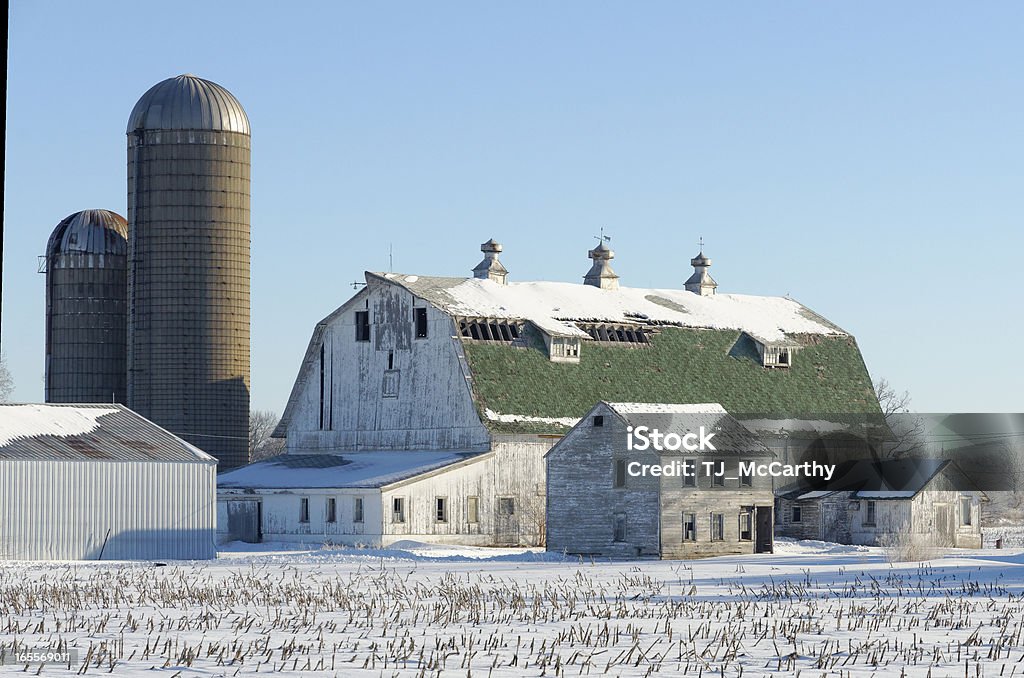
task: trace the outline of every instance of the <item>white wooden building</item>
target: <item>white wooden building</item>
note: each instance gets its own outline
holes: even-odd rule
[[[971,484],[953,461],[938,459],[899,459],[876,462],[860,462],[842,474],[849,479],[862,479],[865,489],[852,490],[782,491],[779,502],[778,531],[781,536],[863,545],[891,545],[904,536],[932,545],[965,548],[982,548],[981,526],[983,506],[989,499],[979,490],[963,490]]]
[[[545,453],[599,401],[682,403],[718,402],[731,411],[761,413],[779,418],[823,404],[836,411],[877,410],[869,377],[852,336],[790,298],[718,294],[703,254],[691,262],[700,280],[684,289],[646,289],[623,286],[609,264],[615,254],[604,244],[590,250],[591,268],[578,271],[585,282],[514,282],[498,258],[502,246],[492,240],[481,245],[484,256],[469,278],[366,272],[364,287],[315,326],[275,437],[286,437],[288,456],[402,452],[487,453],[471,464],[441,468],[403,481],[408,494],[405,524],[389,523],[393,488],[383,483],[373,494],[381,520],[380,542],[401,534],[419,539],[471,543],[542,543],[544,538]],[[366,490],[349,486],[342,466],[331,486],[261,487],[261,476],[224,475],[219,487],[224,538],[310,539],[334,489],[344,510],[346,493]],[[449,521],[436,521],[438,497],[448,496]],[[471,528],[467,518],[471,497],[476,497],[477,527]],[[297,524],[305,497],[309,497],[309,523]],[[358,539],[352,535],[337,534],[339,540]],[[680,283],[691,273],[680,270]]]
[[[657,556],[663,558],[692,558],[716,555],[771,552],[773,548],[773,494],[771,477],[742,474],[742,463],[761,463],[774,460],[772,452],[718,404],[671,405],[646,403],[604,403],[600,403],[547,453],[547,549],[590,556],[615,557]],[[714,451],[686,451],[628,450],[627,433],[643,428],[681,437],[703,430],[713,435]],[[666,475],[663,469],[680,473]]]
[[[206,559],[216,556],[215,531],[216,459],[120,405],[0,404],[0,558],[21,560]]]

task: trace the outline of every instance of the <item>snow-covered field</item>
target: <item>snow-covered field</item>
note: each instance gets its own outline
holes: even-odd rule
[[[926,563],[889,563],[882,549],[780,540],[777,554],[688,561],[595,562],[529,550],[438,547],[405,542],[386,550],[322,549],[304,551],[279,545],[231,545],[215,563],[0,563],[0,643],[75,647],[80,654],[72,665],[28,666],[29,675],[108,674],[118,675],[229,676],[252,674],[366,676],[730,676],[775,674],[814,676],[1024,676],[1024,550],[956,551]],[[0,671],[23,672],[26,666],[6,664]]]

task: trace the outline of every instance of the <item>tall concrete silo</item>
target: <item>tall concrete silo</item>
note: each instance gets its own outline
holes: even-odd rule
[[[129,262],[128,404],[132,409],[218,458],[221,470],[248,462],[248,422],[250,371],[250,129],[247,115],[236,98],[220,85],[191,75],[182,75],[158,83],[142,96],[132,111],[127,126]]]
[[[127,279],[128,225],[122,216],[108,210],[86,210],[69,215],[57,225],[48,240],[45,257],[46,275],[46,333],[45,400],[54,403],[126,403]]]

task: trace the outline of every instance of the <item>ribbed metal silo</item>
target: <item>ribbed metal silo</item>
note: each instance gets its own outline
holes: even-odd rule
[[[250,129],[247,115],[235,97],[220,85],[189,74],[163,80],[145,93],[133,109],[127,125],[129,238],[129,309],[128,400],[131,408],[216,457],[221,470],[247,463],[250,368]]]
[[[45,400],[52,403],[126,403],[127,280],[128,224],[122,216],[108,210],[85,210],[71,215],[61,221],[52,232],[46,247],[46,333]]]

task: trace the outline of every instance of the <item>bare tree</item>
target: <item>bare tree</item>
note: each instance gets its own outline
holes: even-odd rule
[[[907,455],[921,447],[924,430],[924,423],[922,419],[912,414],[910,409],[911,399],[909,391],[898,392],[884,377],[874,381],[874,390],[887,425],[894,435],[894,439],[885,447],[887,456],[895,457]]]
[[[13,378],[7,367],[6,358],[3,354],[0,354],[0,402],[7,402],[14,390],[14,385]]]
[[[249,449],[250,461],[254,462],[284,453],[286,443],[284,439],[272,438],[271,435],[279,422],[279,417],[273,412],[269,410],[251,410],[249,418]]]

